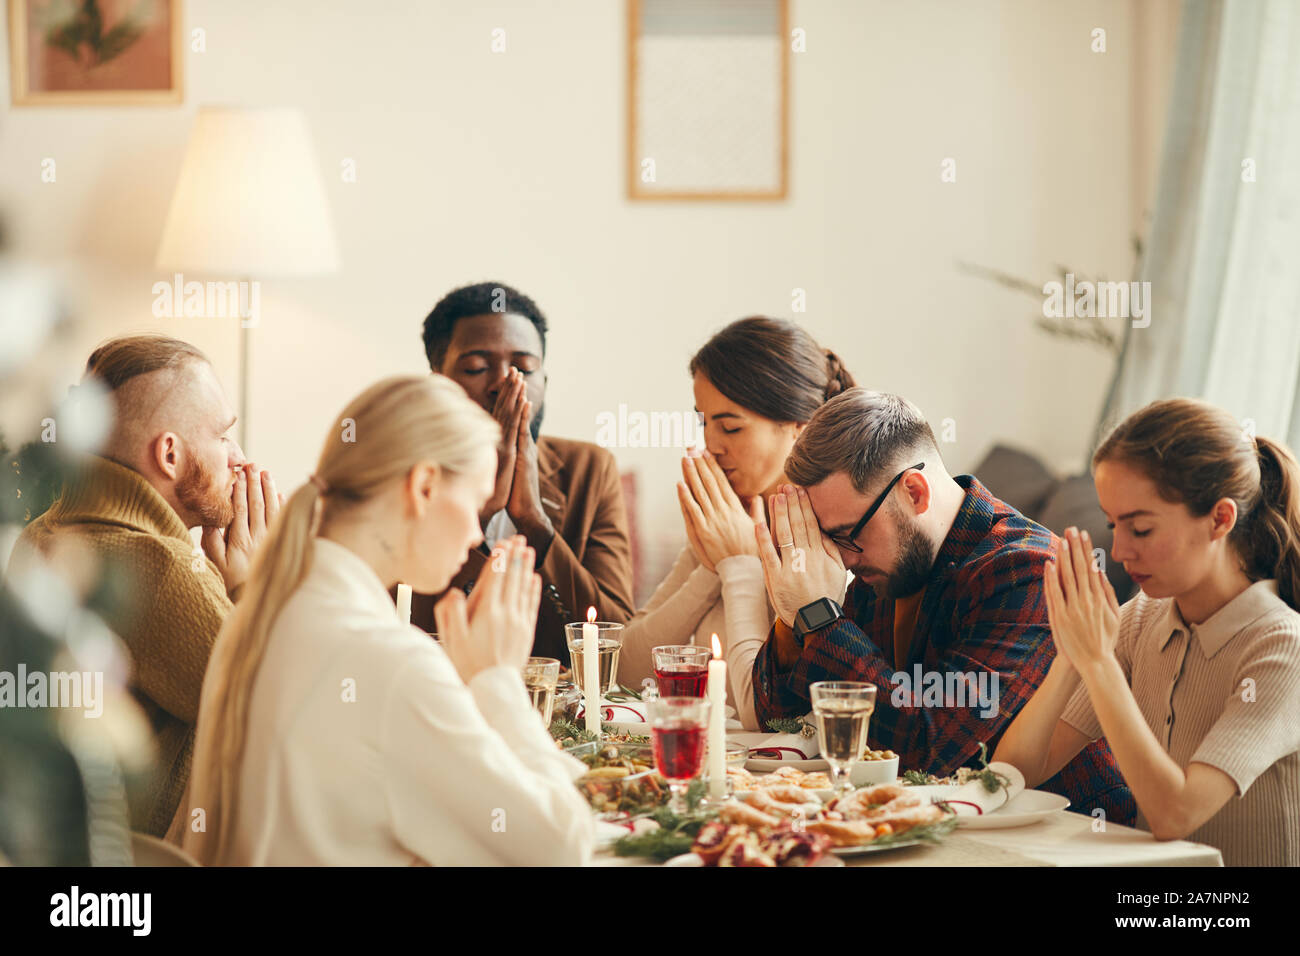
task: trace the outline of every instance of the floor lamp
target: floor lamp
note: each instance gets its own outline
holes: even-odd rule
[[[224,283],[238,282],[241,294],[249,287],[242,284],[264,278],[309,276],[337,270],[338,253],[323,183],[305,119],[298,110],[201,107],[192,130],[155,259],[155,268],[182,274],[182,285],[203,276]],[[241,296],[236,296],[233,312],[225,316],[240,321],[238,433],[241,446],[248,452],[250,358],[254,325],[247,316],[238,316]]]

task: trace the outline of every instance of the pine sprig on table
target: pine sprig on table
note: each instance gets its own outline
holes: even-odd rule
[[[658,824],[657,828],[623,837],[613,844],[613,852],[619,856],[635,856],[652,858],[660,862],[689,852],[702,825],[717,817],[717,809],[699,811],[698,804],[704,793],[705,786],[702,780],[697,778],[691,782],[685,797],[688,809],[685,815],[675,814],[668,806],[661,806],[648,817]]]
[[[643,701],[642,695],[636,691],[625,686],[620,683],[616,683],[613,689],[605,694],[605,698],[612,702],[620,702],[628,700],[632,700]]]
[[[931,843],[937,843],[957,826],[957,818],[955,812],[947,809],[948,816],[936,823],[919,825],[891,834],[877,837],[871,841],[869,845],[875,847],[882,847],[897,843],[919,841]]]
[[[986,745],[982,740],[979,744],[980,750],[981,770],[973,776],[979,779],[989,793],[995,793],[1000,789],[1009,789],[1011,782],[1010,778],[991,769],[988,765],[988,750]]]
[[[796,734],[802,733],[806,725],[802,718],[795,717],[791,718],[777,718],[769,719],[766,723],[766,727],[775,733]]]
[[[595,741],[599,739],[598,735],[586,730],[584,726],[565,718],[556,718],[552,723],[549,730],[552,737],[558,740],[572,740],[578,743],[585,743]],[[601,734],[608,735],[616,733],[616,729],[613,725],[606,723],[601,723]]]

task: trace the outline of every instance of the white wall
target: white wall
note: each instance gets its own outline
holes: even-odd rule
[[[252,384],[250,453],[292,486],[309,472],[330,421],[347,399],[378,376],[424,370],[419,322],[442,292],[467,281],[502,279],[533,295],[552,319],[547,431],[593,440],[595,412],[625,404],[644,410],[688,409],[692,401],[685,363],[710,332],[752,312],[796,318],[843,357],[861,383],[906,394],[938,424],[953,418],[958,441],[944,447],[951,469],[969,468],[996,439],[1032,447],[1060,468],[1079,468],[1111,367],[1105,355],[1046,337],[1032,326],[1037,304],[956,270],[956,260],[975,261],[1044,282],[1057,262],[1090,274],[1126,279],[1131,271],[1130,233],[1149,204],[1171,58],[1177,3],[1111,0],[982,2],[792,2],[792,23],[807,30],[808,51],[792,56],[791,190],[785,203],[633,205],[624,198],[625,5],[615,0],[487,2],[192,0],[186,21],[207,31],[207,52],[188,55],[185,105],[171,108],[37,109],[0,106],[0,203],[15,254],[65,269],[83,328],[72,348],[80,357],[106,335],[155,327],[208,348],[234,399],[237,329],[219,320],[152,318],[153,255],[197,104],[296,106],[306,111],[327,181],[344,265],[338,274],[311,280],[264,282]],[[641,470],[644,527],[660,536],[653,564],[681,542],[672,483],[680,472],[671,450],[621,449],[622,465]],[[508,52],[494,55],[488,47],[493,27],[506,28]],[[809,312],[791,316],[791,290],[806,289]],[[57,159],[57,184],[39,182],[44,157]],[[957,159],[957,183],[940,183],[942,158]],[[1092,28],[1107,29],[1107,53],[1090,52]],[[356,159],[358,182],[341,182],[342,158]]]

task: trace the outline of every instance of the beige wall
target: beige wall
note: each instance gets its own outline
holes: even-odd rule
[[[74,352],[126,329],[161,328],[209,348],[234,396],[236,328],[221,320],[151,318],[152,259],[197,104],[297,106],[308,116],[327,183],[344,265],[338,274],[311,280],[264,282],[253,377],[250,452],[292,486],[308,473],[329,422],[347,398],[380,375],[422,370],[419,321],[442,292],[463,282],[499,277],[533,294],[552,319],[547,431],[593,440],[597,410],[688,410],[692,401],[684,364],[713,329],[752,312],[796,318],[843,357],[862,383],[908,395],[939,425],[953,418],[957,441],[944,447],[952,469],[969,468],[995,439],[1032,447],[1059,468],[1079,468],[1109,373],[1109,358],[1034,330],[1035,303],[956,270],[965,259],[1045,282],[1055,262],[1092,274],[1124,279],[1131,271],[1130,233],[1149,205],[1177,19],[1177,3],[1095,2],[792,2],[792,24],[806,29],[808,52],[792,56],[791,198],[770,204],[630,204],[624,197],[624,5],[616,0],[537,3],[193,0],[187,23],[206,29],[207,52],[189,55],[185,106],[177,108],[15,109],[0,104],[0,201],[15,253],[63,269],[83,325]],[[681,543],[672,484],[679,470],[671,449],[620,449],[619,460],[642,474],[642,522],[656,531],[653,566]],[[508,52],[489,52],[492,28],[506,28]],[[57,159],[58,183],[39,182],[44,157]],[[1107,53],[1089,51],[1092,28],[1107,29]],[[790,315],[794,288],[807,290],[808,313]],[[944,157],[957,160],[957,183],[939,182]],[[342,158],[356,159],[358,182],[341,182]]]

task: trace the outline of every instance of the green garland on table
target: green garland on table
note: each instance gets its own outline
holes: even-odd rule
[[[932,824],[922,824],[906,830],[875,838],[863,846],[881,847],[904,842],[910,843],[917,840],[930,843],[938,843],[957,826],[958,821],[955,811],[945,805],[940,805],[947,815],[944,819]]]
[[[702,779],[697,778],[691,782],[685,797],[688,809],[685,815],[675,814],[668,806],[662,806],[648,816],[659,825],[656,829],[623,837],[613,844],[613,852],[618,856],[650,857],[659,862],[690,852],[699,831],[704,824],[716,818],[718,811],[714,809],[701,811],[697,806],[704,793],[705,785]]]
[[[766,723],[766,727],[775,733],[792,734],[798,734],[802,732],[804,725],[802,718],[777,718],[769,719]]]

